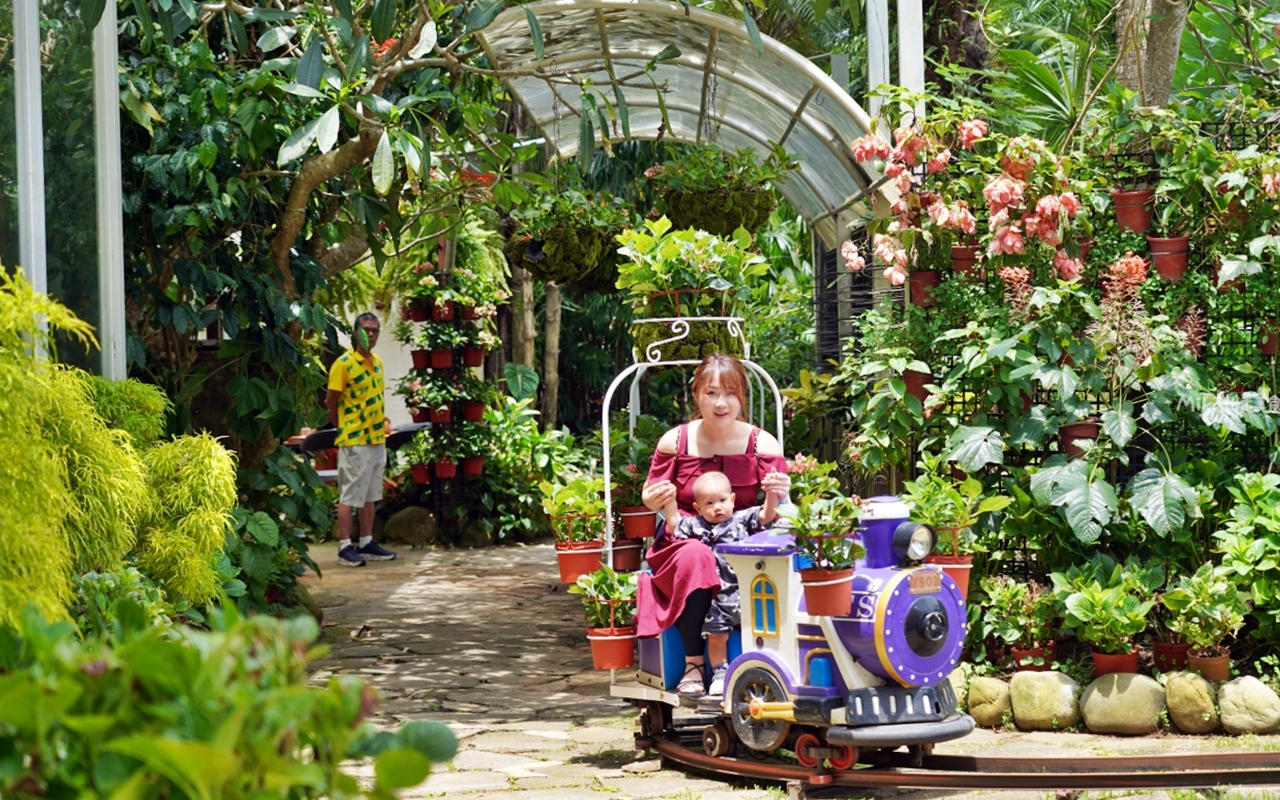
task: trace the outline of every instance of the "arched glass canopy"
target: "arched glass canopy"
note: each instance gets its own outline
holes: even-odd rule
[[[760,55],[741,21],[663,0],[543,0],[507,10],[478,35],[493,65],[517,100],[526,107],[556,153],[565,158],[578,152],[583,87],[596,96],[599,106],[616,106],[614,83],[624,95],[632,138],[713,144],[734,149],[750,147],[766,157],[770,141],[781,143],[801,167],[776,185],[830,248],[846,237],[848,220],[870,215],[870,194],[883,180],[879,173],[852,160],[850,143],[870,130],[870,118],[837,83],[803,57],[770,37],[762,36],[764,53]],[[543,59],[536,57],[526,9],[534,15],[544,36]],[[656,63],[647,74],[644,67],[671,44],[679,48],[679,55]],[[614,123],[609,138],[621,139],[621,124]],[[670,128],[664,128],[661,105],[665,105]]]

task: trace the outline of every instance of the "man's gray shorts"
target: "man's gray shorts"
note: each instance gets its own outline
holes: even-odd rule
[[[340,490],[339,504],[358,508],[381,499],[386,460],[386,448],[384,443],[375,445],[358,445],[338,447],[338,479]]]

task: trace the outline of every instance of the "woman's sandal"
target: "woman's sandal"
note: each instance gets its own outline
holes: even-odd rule
[[[706,694],[706,687],[704,679],[704,667],[700,664],[688,664],[682,678],[676,688],[677,694],[684,696],[699,697]]]

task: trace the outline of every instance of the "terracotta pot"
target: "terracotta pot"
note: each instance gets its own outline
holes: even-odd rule
[[[430,366],[433,368],[442,369],[451,367],[453,360],[453,354],[452,350],[446,349],[434,349],[430,351]]]
[[[967,596],[972,568],[973,556],[969,555],[927,555],[922,563],[938,565],[955,583],[963,599],[967,602]]]
[[[593,665],[596,670],[613,669],[628,669],[634,665],[634,653],[636,641],[636,635],[634,626],[614,628],[587,628],[587,637],[591,646]]]
[[[1280,321],[1271,320],[1263,324],[1260,332],[1259,343],[1259,349],[1262,354],[1268,356],[1276,356],[1280,351]]]
[[[398,306],[399,314],[403,320],[411,320],[410,311],[410,307],[406,304],[402,304]]]
[[[965,245],[951,245],[951,255],[953,270],[958,275],[968,274],[975,271],[980,250],[979,246]]]
[[[1045,647],[1023,648],[1011,645],[1010,649],[1015,669],[1021,671],[1045,671],[1049,669],[1051,659]],[[1042,659],[1040,664],[1033,663],[1036,658]]]
[[[643,539],[654,535],[656,527],[656,513],[644,506],[634,507],[624,507],[620,509],[619,514],[622,520],[623,535],[629,539]]]
[[[314,455],[314,469],[319,470],[333,470],[338,468],[338,453],[336,447],[327,449],[316,451]]]
[[[852,607],[852,584],[854,569],[829,570],[816,568],[799,570],[807,613],[814,616],[848,616]]]
[[[629,540],[624,539],[613,541],[613,568],[619,572],[633,572],[640,569],[643,546],[643,542],[639,540]]]
[[[932,290],[941,284],[941,275],[936,269],[917,272],[913,272],[908,275],[908,285],[910,289],[910,300],[912,304],[922,308],[933,307],[936,303]]]
[[[413,367],[419,370],[427,369],[430,365],[430,351],[426,350],[411,350],[410,353],[412,359]]]
[[[483,420],[484,411],[486,407],[485,403],[477,401],[465,401],[463,404],[463,419],[470,422],[479,422]]]
[[[1189,235],[1166,238],[1147,236],[1152,262],[1152,268],[1163,278],[1172,282],[1180,280],[1185,273],[1188,265]]]
[[[1156,641],[1152,645],[1153,655],[1153,667],[1162,672],[1169,672],[1187,669],[1189,644],[1178,644]]]
[[[430,308],[428,304],[416,300],[409,303],[407,316],[412,321],[420,322],[427,321],[430,317]]]
[[[462,474],[465,476],[477,476],[482,474],[485,458],[484,456],[476,456],[461,459]]]
[[[411,418],[414,423],[422,423],[430,421],[430,411],[413,408],[415,409],[410,409]]]
[[[1188,654],[1188,666],[1190,671],[1197,672],[1206,680],[1218,682],[1227,680],[1229,677],[1230,659],[1229,655],[1203,657],[1192,654]]]
[[[1113,202],[1116,220],[1120,228],[1143,234],[1150,228],[1151,220],[1151,214],[1150,203],[1154,194],[1154,189],[1149,188],[1140,190],[1124,191],[1112,189],[1110,192]]]
[[[929,383],[933,382],[933,375],[930,373],[921,372],[913,370],[905,370],[902,377],[905,384],[907,394],[915,397],[923,403],[927,398],[929,393],[925,387]]]
[[[460,307],[460,316],[462,320],[477,320],[481,318],[474,307],[464,305]]]
[[[1078,458],[1084,454],[1084,450],[1075,444],[1075,440],[1087,439],[1094,440],[1098,439],[1100,428],[1099,423],[1095,420],[1084,420],[1067,424],[1060,427],[1059,432],[1060,445],[1064,453],[1071,459]]]
[[[430,483],[430,472],[428,464],[413,464],[411,467],[411,475],[413,483],[421,485]]]
[[[467,345],[462,348],[462,363],[464,367],[482,367],[485,351],[477,346],[471,345]]]
[[[445,457],[437,460],[434,464],[434,473],[436,478],[443,479],[449,479],[455,477],[457,472],[457,465],[452,459]]]
[[[1082,240],[1078,240],[1077,244],[1079,248],[1079,257],[1082,263],[1087,262],[1089,255],[1096,243],[1096,238],[1090,238]]]
[[[448,424],[451,420],[451,409],[448,405],[440,408],[429,410],[429,421],[433,424]]]
[[[600,565],[603,548],[603,539],[584,542],[556,542],[554,546],[556,550],[561,583],[574,584],[581,575],[596,571]]]
[[[1102,653],[1096,650],[1092,651],[1095,675],[1099,677],[1113,673],[1137,673],[1138,667],[1139,650],[1135,647],[1131,653],[1116,655]]]
[[[435,303],[431,305],[431,316],[434,321],[441,322],[445,322],[453,320],[455,311],[455,301],[446,301],[443,303]]]

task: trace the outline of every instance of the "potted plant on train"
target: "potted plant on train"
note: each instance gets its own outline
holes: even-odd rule
[[[961,481],[954,476],[945,455],[923,452],[918,463],[919,473],[915,479],[904,483],[903,500],[909,504],[912,521],[930,525],[937,532],[938,542],[934,553],[926,557],[925,562],[939,565],[956,583],[963,597],[967,599],[974,552],[977,547],[977,538],[973,530],[981,515],[1003,511],[1012,503],[1012,498],[1005,495],[988,495],[978,478],[966,475]]]
[[[645,175],[662,198],[668,216],[676,227],[702,230],[720,237],[730,237],[739,227],[753,233],[765,224],[775,205],[773,194],[766,185],[780,180],[790,171],[798,169],[798,164],[790,160],[784,147],[770,142],[770,151],[762,162],[753,149],[728,150],[711,145],[681,147],[679,152],[672,152],[665,161],[646,170]]]
[[[853,539],[862,513],[858,498],[843,495],[836,480],[816,469],[804,482],[806,491],[802,494],[795,492],[795,502],[778,507],[778,528],[791,531],[795,541],[795,552],[806,566],[799,569],[807,613],[816,616],[848,616],[852,602],[852,583],[856,561],[866,555],[863,546]]]
[[[535,279],[562,284],[580,284],[590,281],[603,263],[611,265],[615,262],[608,258],[614,237],[630,222],[630,212],[620,201],[608,194],[587,191],[573,169],[562,166],[530,204],[512,211],[518,227],[504,249],[510,265],[528,270]]]
[[[741,227],[726,239],[693,229],[675,230],[667,217],[646,221],[642,227],[627,230],[617,237],[619,257],[617,288],[627,292],[638,319],[630,326],[634,352],[641,361],[699,360],[716,352],[747,358],[747,340],[740,315],[749,305],[753,283],[770,269],[764,256],[750,251],[752,239]],[[691,317],[716,318],[690,321]]]
[[[1010,649],[1015,669],[1026,671],[1044,671],[1053,661],[1053,622],[1055,618],[1056,600],[1051,590],[1032,581],[1018,580],[1006,575],[982,578],[981,586],[987,597],[983,617],[984,630],[988,634],[1005,643]]]
[[[579,576],[598,570],[604,545],[603,539],[605,524],[604,482],[602,477],[583,474],[572,478],[565,482],[540,481],[539,486],[543,510],[551,520],[562,583],[574,583]]]
[[[595,669],[625,669],[633,666],[636,631],[634,623],[637,583],[637,574],[620,572],[602,564],[596,571],[579,576],[568,591],[583,597],[587,633]]]
[[[1205,563],[1192,575],[1182,575],[1160,598],[1161,603],[1170,612],[1168,626],[1190,644],[1189,667],[1208,680],[1223,681],[1229,677],[1230,663],[1228,641],[1238,633],[1250,608],[1249,595],[1238,587],[1228,574],[1218,574],[1213,564]]]

